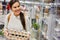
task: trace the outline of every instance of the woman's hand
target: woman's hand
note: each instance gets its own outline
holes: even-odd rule
[[[5,29],[4,32],[4,34],[7,38],[8,34],[8,29]]]
[[[31,35],[30,31],[26,32],[28,33],[28,39],[26,40],[30,40],[31,36]]]

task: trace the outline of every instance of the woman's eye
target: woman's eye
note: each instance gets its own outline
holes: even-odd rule
[[[19,5],[18,7],[20,7]]]
[[[14,8],[16,8],[15,6]]]

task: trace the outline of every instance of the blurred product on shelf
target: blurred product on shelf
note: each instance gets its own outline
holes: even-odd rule
[[[0,10],[2,10],[2,3],[0,3]]]
[[[44,24],[44,31],[47,35],[48,25],[47,24]]]
[[[45,8],[44,11],[44,13],[49,13],[49,9],[47,8]]]
[[[40,10],[40,8],[42,7],[38,6],[37,5],[36,12],[36,13],[40,13],[41,8]]]
[[[7,6],[7,13],[9,13],[10,7],[9,3]]]
[[[40,14],[36,13],[35,18],[38,19],[39,19]]]
[[[44,0],[45,3],[50,3],[56,1],[54,0]]]
[[[3,1],[2,3],[3,7],[3,9],[6,9],[7,2]]]
[[[57,6],[57,13],[59,16],[60,12],[60,6]]]
[[[60,6],[57,6],[57,15],[60,19]]]
[[[0,3],[0,14],[1,16],[3,12],[2,11],[2,3]]]
[[[35,5],[34,7],[36,10],[35,11],[36,13],[40,13],[41,7],[42,6],[37,5],[39,6]]]
[[[20,8],[22,12],[27,12],[28,10],[25,5],[21,5],[20,7],[22,8]]]
[[[45,18],[47,18],[49,15],[49,8],[48,7],[43,9],[44,17]]]
[[[4,10],[0,10],[0,14],[1,16],[3,12],[2,11]]]
[[[34,6],[35,10],[35,16],[36,20],[40,18],[40,16],[41,6],[35,6],[37,5]]]
[[[2,6],[3,14],[6,12],[6,8],[7,2],[5,0],[2,2]]]
[[[55,0],[56,3],[60,3],[60,0]]]
[[[29,1],[40,2],[42,0],[22,0],[25,1]]]
[[[60,37],[60,29],[59,28],[55,28],[55,35],[56,37]]]

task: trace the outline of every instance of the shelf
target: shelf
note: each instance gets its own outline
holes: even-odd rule
[[[30,1],[20,1],[18,2],[23,3],[34,4],[40,4],[40,2],[36,2]],[[7,2],[11,1],[9,0],[5,1]]]
[[[57,40],[59,40],[55,37],[57,36],[53,36],[54,39]]]
[[[45,6],[45,8],[50,8],[50,6]]]
[[[55,36],[52,37],[56,40],[60,40],[60,39],[59,39]]]
[[[36,2],[26,1],[20,1],[20,3],[24,3],[31,4],[42,4],[40,2]]]
[[[54,3],[43,3],[48,6],[48,5],[52,5]]]
[[[43,3],[46,5],[60,5],[60,3]]]
[[[44,5],[48,6],[55,5],[60,5],[60,3],[44,3]]]
[[[54,30],[58,32],[59,30],[60,32],[60,28],[55,28]]]
[[[48,39],[48,37],[45,32],[42,31],[42,36],[43,34],[44,38]]]

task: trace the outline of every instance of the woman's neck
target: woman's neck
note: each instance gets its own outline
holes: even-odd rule
[[[15,16],[19,16],[20,14],[17,15],[14,13]]]

